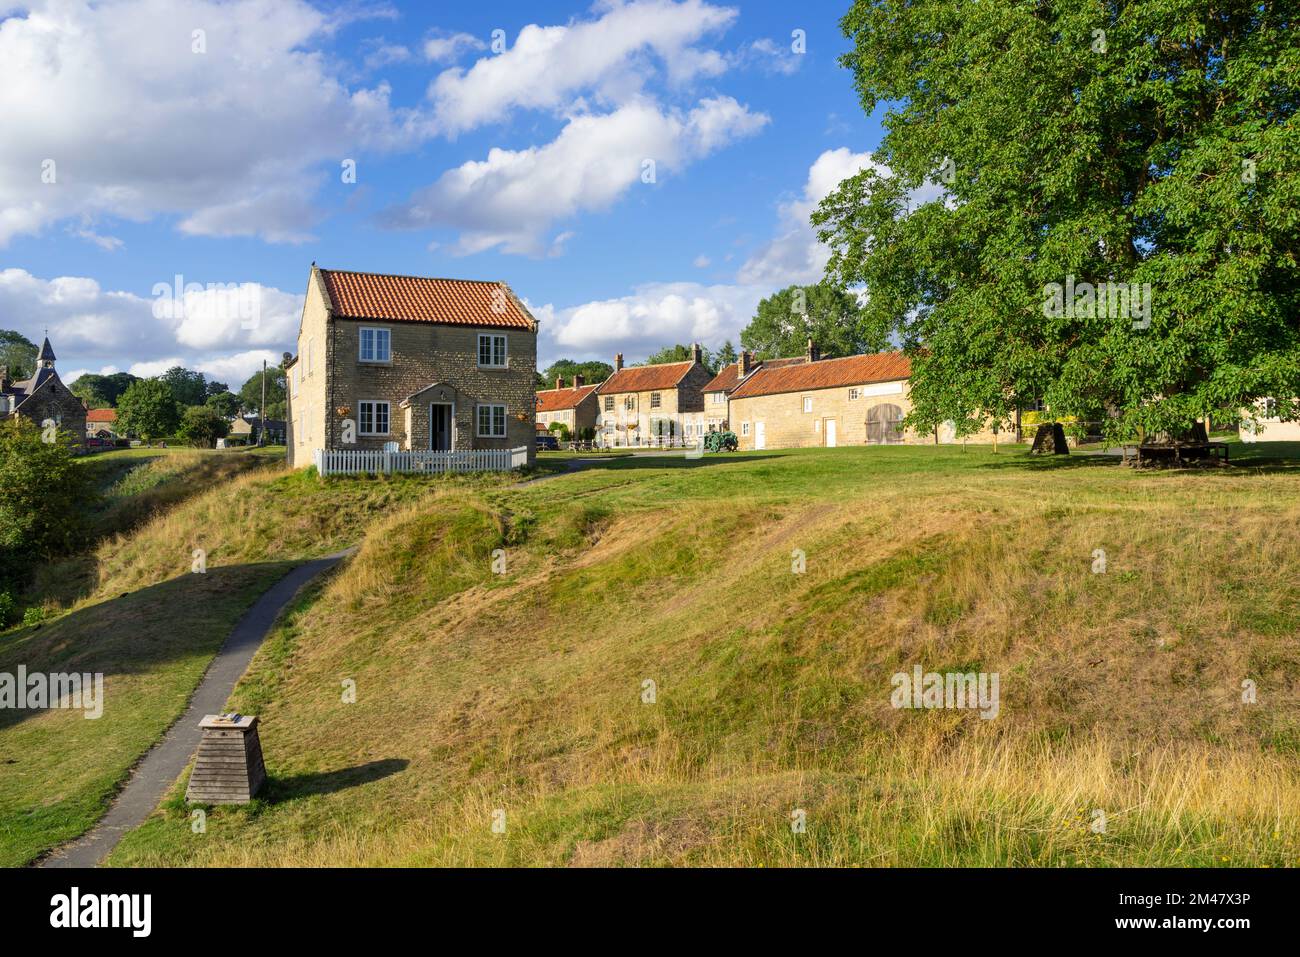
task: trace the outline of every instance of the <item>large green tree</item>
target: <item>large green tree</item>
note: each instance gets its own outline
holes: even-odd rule
[[[202,404],[209,393],[207,381],[202,373],[177,366],[167,370],[159,379],[170,387],[177,403],[183,407],[188,407]],[[224,385],[219,391],[225,391]]]
[[[858,299],[851,293],[824,282],[812,285],[791,285],[765,298],[758,305],[755,316],[741,333],[741,344],[758,358],[768,359],[801,355],[806,352],[808,338],[813,339],[821,355],[827,359],[857,354],[883,347],[884,336],[872,338],[866,334]]]
[[[35,370],[35,362],[39,351],[38,347],[19,332],[12,330],[0,330],[0,366],[7,366],[12,380],[20,380],[29,378]]]
[[[240,389],[238,395],[245,409],[273,420],[281,420],[285,418],[287,406],[284,370],[278,366],[268,368],[266,372],[266,411],[262,411],[262,380],[263,374],[260,370],[248,379]]]
[[[1258,396],[1275,396],[1286,417],[1300,417],[1300,160],[1300,60],[1295,5],[1283,3],[1057,0],[1042,3],[881,0],[855,3],[841,24],[854,46],[843,58],[868,113],[885,103],[884,136],[871,167],[840,185],[813,215],[821,237],[833,248],[828,273],[839,285],[867,287],[866,321],[873,335],[894,334],[913,354],[914,425],[990,413],[1004,418],[1029,399],[1043,399],[1056,414],[1104,418],[1110,435],[1180,431],[1205,413],[1234,415]],[[1103,309],[1078,290],[1083,284],[1123,284],[1131,308],[1109,295]]]
[[[116,373],[105,375],[88,373],[80,376],[69,386],[69,390],[84,401],[89,409],[115,407],[118,399],[130,384],[138,380],[136,376],[126,373]]]
[[[613,373],[613,367],[607,363],[599,361],[578,362],[570,359],[561,359],[552,363],[539,377],[539,388],[552,389],[557,377],[563,377],[567,386],[571,386],[574,375],[581,375],[584,379],[585,384],[591,385],[603,382]]]
[[[119,398],[117,426],[119,430],[139,437],[147,442],[173,434],[180,423],[180,411],[172,390],[167,383],[158,378],[135,381]]]

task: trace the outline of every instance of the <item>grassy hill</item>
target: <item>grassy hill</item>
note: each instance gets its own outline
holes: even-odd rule
[[[329,486],[286,471],[281,463],[256,454],[178,452],[164,455],[132,453],[105,455],[84,463],[95,470],[106,499],[91,518],[101,538],[89,552],[39,568],[29,601],[43,607],[46,617],[40,624],[0,632],[0,672],[14,673],[20,663],[32,672],[104,673],[106,702],[102,718],[89,721],[73,710],[0,713],[0,865],[19,865],[84,832],[101,815],[135,763],[181,713],[211,659],[242,614],[295,563],[354,544],[369,524],[393,507],[438,495],[442,485],[411,480],[361,481]],[[207,552],[207,574],[191,574],[191,553],[197,547]]]
[[[735,864],[996,865],[1293,865],[1300,840],[1300,651],[1293,640],[1300,622],[1300,469],[1279,467],[1140,474],[1101,457],[1030,461],[1022,451],[923,447],[771,452],[687,459],[609,459],[590,469],[517,488],[471,481],[365,509],[365,539],[357,558],[302,599],[261,651],[231,703],[260,717],[271,786],[252,806],[211,810],[206,834],[192,834],[178,783],[169,802],[114,852],[115,865]],[[891,676],[921,664],[926,671],[998,672],[1001,714],[988,721],[969,711],[893,709]],[[298,521],[332,521],[319,512],[386,483],[309,483],[289,477],[248,498],[242,524],[306,495]],[[184,537],[199,513],[176,513],[170,535]],[[112,566],[129,579],[134,565],[125,545]],[[1243,680],[1257,684],[1257,704],[1242,703]],[[1107,572],[1092,573],[1094,550],[1106,550]],[[277,550],[231,547],[245,561]],[[804,574],[792,570],[795,549],[807,556]],[[340,694],[346,680],[356,682],[355,704]]]

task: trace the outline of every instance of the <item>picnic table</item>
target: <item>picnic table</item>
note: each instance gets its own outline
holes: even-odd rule
[[[1124,462],[1139,467],[1150,465],[1172,465],[1176,467],[1202,463],[1210,459],[1225,465],[1229,463],[1229,444],[1221,441],[1203,441],[1186,443],[1169,443],[1127,444],[1122,446],[1122,457]]]

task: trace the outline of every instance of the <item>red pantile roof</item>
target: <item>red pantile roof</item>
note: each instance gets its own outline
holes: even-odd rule
[[[578,388],[571,388],[540,390],[536,391],[537,407],[537,412],[550,412],[575,408],[584,399],[598,389],[597,384]]]
[[[117,413],[115,409],[111,408],[89,410],[86,416],[87,422],[115,422],[117,418]]]
[[[637,392],[670,389],[676,387],[695,363],[691,360],[637,367],[629,367],[616,371],[603,383],[596,388],[599,395],[607,394]]]
[[[766,366],[753,374],[730,395],[732,399],[821,389],[897,380],[910,378],[911,371],[909,358],[901,352],[888,352],[772,367]]]
[[[728,391],[734,388],[739,380],[739,364],[736,363],[723,368],[714,379],[704,386],[702,391],[707,392]],[[751,375],[758,367],[776,368],[806,362],[806,357],[798,357],[763,360],[754,360],[751,366]]]
[[[335,270],[321,268],[320,272],[336,316],[358,319],[429,322],[444,324],[526,329],[535,329],[534,320],[518,301],[505,283],[497,282],[400,276]]]

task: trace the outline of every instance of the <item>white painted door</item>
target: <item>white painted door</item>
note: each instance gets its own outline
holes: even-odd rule
[[[825,419],[825,443],[826,447],[831,448],[836,447],[837,443],[836,438],[836,420],[832,418]]]
[[[756,450],[765,449],[765,424],[762,420],[755,423],[755,444],[754,446]]]

